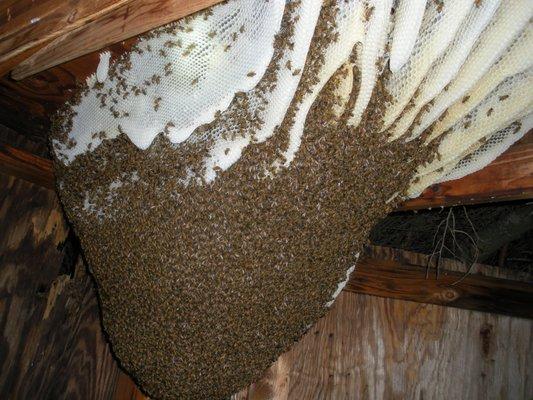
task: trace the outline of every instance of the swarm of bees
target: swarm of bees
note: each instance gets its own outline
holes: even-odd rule
[[[66,208],[90,249],[106,248],[92,258],[96,277],[121,289],[123,271],[142,294],[125,287],[121,295],[106,292],[112,341],[119,343],[117,355],[154,397],[224,398],[257,377],[271,361],[329,307],[346,278],[346,272],[372,224],[401,200],[418,195],[427,186],[480,169],[533,127],[533,3],[529,0],[342,0],[231,0],[148,33],[128,53],[111,63],[106,79],[91,78],[60,112],[52,142]],[[129,317],[128,301],[158,321],[144,338],[120,324]],[[205,291],[186,296],[208,282],[223,297],[204,299]],[[203,318],[219,319],[224,321],[213,338]],[[242,317],[241,300],[252,307],[253,323]],[[269,289],[272,294],[258,301],[254,284]],[[293,281],[304,274],[318,277],[301,286]],[[161,373],[137,367],[148,359]],[[203,348],[216,349],[217,358],[200,352]],[[280,328],[279,315],[291,322]],[[198,316],[196,307],[211,306]],[[148,303],[166,306],[148,310]],[[124,244],[115,241],[127,235]],[[354,232],[349,239],[341,233]]]

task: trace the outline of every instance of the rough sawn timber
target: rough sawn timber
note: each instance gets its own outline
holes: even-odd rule
[[[0,174],[0,399],[44,399],[73,400],[110,399],[114,392],[119,371],[104,337],[100,323],[98,303],[92,281],[75,249],[57,197],[54,192],[19,179]]]
[[[123,6],[117,7],[94,21],[62,35],[29,57],[13,70],[12,77],[19,80],[89,53],[97,51],[110,45],[130,38],[179,19],[217,3],[223,0],[128,0]]]
[[[419,197],[407,201],[399,207],[403,210],[411,210],[435,207],[450,206],[468,204],[476,204],[510,200],[533,199],[533,131],[529,131],[523,138],[483,169],[459,179],[433,185],[426,189]]]
[[[32,0],[19,0],[15,2],[9,0],[0,5],[0,63],[3,63],[39,45],[66,34],[91,22],[97,20],[111,11],[128,3],[133,0],[41,0],[36,2]]]

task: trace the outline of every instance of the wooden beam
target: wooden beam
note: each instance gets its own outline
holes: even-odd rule
[[[521,140],[517,142],[490,164],[481,170],[457,180],[448,181],[430,186],[417,198],[407,201],[400,205],[399,210],[410,210],[467,204],[474,204],[523,199],[533,199],[533,131],[529,131]]]
[[[45,46],[49,42],[45,42],[37,45],[33,47],[10,58],[10,59],[0,63],[0,77],[7,75],[10,71],[22,62],[29,57]]]
[[[0,173],[11,175],[49,189],[54,189],[55,186],[54,181],[53,164],[51,160],[34,155],[24,150],[17,149],[11,146],[4,144],[0,144]]]
[[[141,34],[159,26],[172,22],[195,12],[222,1],[222,0],[134,0],[121,7],[117,8],[95,21],[58,38],[21,63],[18,67],[13,70],[12,77],[19,80],[89,53],[97,51],[110,45]]]
[[[8,1],[1,9],[2,14],[10,16],[0,27],[0,64],[14,57],[21,54],[34,47],[66,34],[75,29],[79,28],[128,3],[133,0],[76,0],[72,1],[56,0],[48,0],[36,2],[32,0],[23,0],[18,2],[15,15],[11,15],[15,5]]]
[[[392,260],[362,259],[357,265],[344,290],[352,292],[389,298],[461,308],[471,310],[494,313],[518,317],[533,319],[533,285],[523,282],[506,279],[496,278],[475,274],[465,275],[461,272],[441,270],[437,279],[435,269],[430,269],[428,277],[426,267],[402,263]]]

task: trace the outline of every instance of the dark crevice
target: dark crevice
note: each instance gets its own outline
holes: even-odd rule
[[[76,265],[81,253],[81,248],[79,240],[74,233],[73,229],[70,229],[67,238],[62,242],[58,244],[57,249],[63,252],[63,257],[59,271],[59,275],[68,275],[72,278],[74,277]]]

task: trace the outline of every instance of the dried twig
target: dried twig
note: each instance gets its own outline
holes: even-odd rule
[[[472,229],[475,238],[469,233],[463,230],[456,228],[456,219],[454,213],[453,207],[448,210],[446,218],[441,221],[437,227],[432,241],[433,251],[428,260],[426,271],[426,279],[428,278],[429,270],[433,263],[436,270],[436,278],[439,279],[441,261],[444,255],[444,251],[450,252],[454,258],[461,259],[457,255],[457,249],[463,255],[472,254],[460,244],[461,240],[457,237],[462,234],[471,244],[473,248],[474,256],[472,260],[463,260],[470,264],[466,272],[462,277],[452,284],[452,286],[457,284],[463,280],[470,273],[478,258],[479,254],[479,249],[477,245],[477,241],[479,237],[472,222],[468,216],[466,209],[463,207],[466,218]],[[447,239],[451,241],[451,246],[447,245]],[[441,234],[441,227],[443,229]]]

